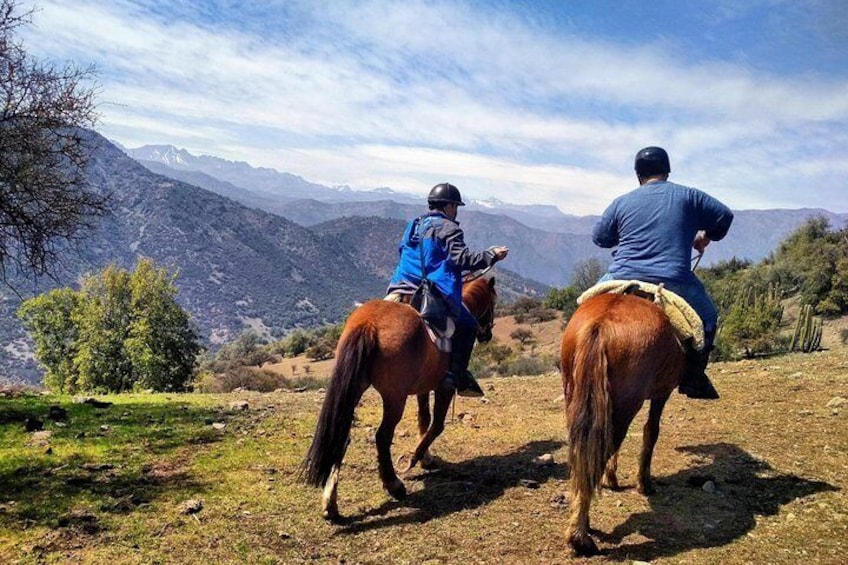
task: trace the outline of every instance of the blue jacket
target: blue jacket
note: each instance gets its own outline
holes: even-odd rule
[[[451,220],[439,211],[433,211],[408,223],[399,246],[400,260],[389,285],[387,292],[413,293],[422,281],[421,244],[423,240],[424,273],[429,281],[434,282],[448,302],[453,317],[459,316],[462,306],[462,273],[479,270],[491,266],[495,261],[495,254],[492,250],[478,251],[471,251],[464,242],[464,235],[457,221]]]

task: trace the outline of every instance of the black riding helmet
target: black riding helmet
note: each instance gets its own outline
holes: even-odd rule
[[[428,204],[436,204],[455,203],[460,206],[464,206],[459,190],[453,185],[449,183],[441,183],[434,186],[431,190],[428,196]]]
[[[660,174],[665,174],[670,173],[670,166],[668,154],[665,150],[659,147],[652,146],[641,149],[637,154],[635,160],[635,171],[639,177],[648,177]]]

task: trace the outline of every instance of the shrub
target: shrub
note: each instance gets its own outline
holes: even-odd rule
[[[333,358],[334,354],[334,348],[326,341],[322,340],[306,350],[305,354],[307,358],[313,361],[319,361]]]
[[[519,341],[523,345],[535,339],[532,331],[526,328],[517,328],[510,333],[510,338]]]
[[[205,371],[200,374],[195,382],[193,387],[196,392],[211,393],[224,393],[231,392],[236,389],[242,389],[261,392],[270,392],[283,387],[286,382],[281,376],[271,372],[253,367],[240,366],[223,373],[213,373]]]
[[[763,290],[747,284],[737,288],[719,332],[714,356],[720,359],[732,359],[740,357],[751,358],[758,354],[771,353],[785,349],[789,340],[779,336],[780,325],[783,309],[780,300],[780,292],[772,285]]]
[[[509,363],[504,367],[503,374],[521,376],[532,376],[544,374],[553,371],[556,367],[554,356],[550,355],[519,357]]]

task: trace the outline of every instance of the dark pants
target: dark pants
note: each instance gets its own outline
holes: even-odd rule
[[[452,339],[452,348],[449,371],[455,375],[464,375],[467,369],[473,349],[477,334],[478,324],[475,318],[463,305],[460,310],[460,314],[455,320],[456,329]]]

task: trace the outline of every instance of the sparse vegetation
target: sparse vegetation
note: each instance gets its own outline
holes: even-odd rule
[[[523,346],[533,341],[534,337],[533,331],[527,328],[520,327],[513,330],[510,334],[510,338],[511,338],[517,341]]]
[[[306,387],[317,388],[323,379],[312,374],[312,367],[308,362],[322,361],[332,359],[342,328],[342,324],[311,330],[296,330],[284,339],[269,344],[263,342],[254,330],[246,330],[236,340],[221,347],[216,355],[205,360],[201,365],[201,371],[193,385],[194,390],[201,392],[227,392],[238,389],[266,392],[282,388],[287,389]],[[304,356],[306,361],[303,365],[291,364],[289,376],[263,368],[268,364],[278,362],[283,358]],[[298,378],[297,372],[304,373]]]
[[[809,220],[784,240],[774,254],[756,265],[735,259],[701,271],[701,275],[720,311],[720,327],[714,357],[726,359],[789,351],[794,347],[793,341],[784,334],[786,329],[782,324],[782,301],[793,296],[811,307],[808,315],[815,313],[825,316],[834,316],[848,312],[848,228],[832,231],[824,218],[818,217]]]
[[[351,511],[343,525],[327,524],[320,516],[320,491],[298,483],[297,471],[310,441],[322,396],[317,392],[119,395],[100,398],[113,404],[103,409],[58,395],[12,395],[0,398],[0,563],[83,562],[96,565],[157,563],[243,563],[434,562],[571,563],[564,540],[568,483],[562,390],[558,374],[535,377],[492,378],[484,383],[489,402],[459,398],[455,414],[449,411],[446,429],[433,446],[438,471],[414,469],[404,477],[409,491],[407,502],[392,502],[382,490],[375,472],[374,434],[382,412],[378,395],[367,392],[357,413],[339,495]],[[847,409],[832,402],[846,383],[844,350],[711,365],[711,375],[724,397],[717,403],[696,403],[674,394],[667,405],[653,464],[659,493],[648,498],[633,490],[641,441],[638,433],[624,440],[620,461],[621,492],[606,491],[593,506],[593,527],[600,533],[602,554],[591,561],[603,565],[633,561],[719,565],[730,563],[840,563],[844,558],[848,479],[842,469],[848,428],[842,424]],[[393,455],[409,454],[416,444],[416,415],[411,401],[398,428]],[[24,431],[27,418],[42,420],[50,438]],[[67,410],[63,420],[49,419],[51,405]],[[544,454],[552,455],[552,465],[534,464]],[[638,431],[645,420],[644,409],[631,428]],[[714,492],[701,487],[711,480]]]

